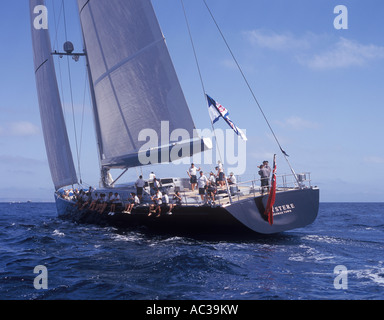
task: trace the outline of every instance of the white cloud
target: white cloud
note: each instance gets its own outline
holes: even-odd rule
[[[243,32],[251,43],[260,47],[275,50],[279,50],[306,49],[310,46],[309,40],[305,38],[300,38],[296,37],[290,33],[279,34],[275,32],[258,29],[250,31]]]
[[[365,45],[355,41],[343,38],[340,38],[332,47],[319,54],[316,54],[309,57],[304,57],[298,58],[299,62],[314,69],[325,69],[346,68],[352,66],[362,66],[372,60],[379,59],[384,59],[384,47],[373,45]]]
[[[291,129],[297,130],[310,129],[315,129],[319,128],[319,124],[315,123],[316,122],[309,121],[297,116],[292,116],[282,121],[277,122],[280,126],[287,127]]]
[[[0,136],[12,136],[23,137],[37,135],[41,132],[40,131],[39,127],[38,127],[32,123],[27,121],[20,121],[18,122],[13,122],[6,125],[2,127],[0,127]]]
[[[356,66],[364,66],[371,61],[380,59],[384,59],[384,47],[371,44],[363,44],[355,40],[347,39],[343,37],[335,38],[325,35],[307,33],[301,36],[294,35],[288,32],[282,33],[278,33],[268,30],[258,29],[244,32],[248,41],[252,44],[259,47],[291,54],[296,58],[297,62],[312,69],[319,70],[345,68]]]

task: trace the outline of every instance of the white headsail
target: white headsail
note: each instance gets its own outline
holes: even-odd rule
[[[30,9],[34,62],[37,89],[42,126],[48,159],[53,182],[56,189],[77,183],[77,178],[64,119],[55,70],[54,63],[51,53],[51,44],[48,30],[44,24],[39,24],[40,19],[44,13],[42,9],[45,4],[45,0],[30,0]]]
[[[170,154],[170,146],[164,148],[160,141],[143,150],[143,146],[148,147],[148,141],[140,141],[139,136],[143,129],[152,129],[161,136],[162,123],[169,122],[169,131],[172,132],[176,129],[182,129],[187,132],[191,140],[194,138],[194,124],[166,46],[165,41],[153,9],[150,0],[78,0],[80,16],[90,73],[91,82],[94,92],[94,108],[101,163],[104,167],[112,168],[123,167],[132,167],[142,165],[139,157],[153,148],[160,153],[167,149]],[[190,156],[195,152],[204,151],[207,147],[204,140],[198,138],[198,142],[184,141],[183,146],[190,146],[200,144],[201,148],[196,148],[188,154],[183,156]]]

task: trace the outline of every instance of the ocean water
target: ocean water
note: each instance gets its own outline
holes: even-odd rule
[[[382,300],[384,296],[384,203],[321,203],[318,219],[308,227],[272,236],[259,237],[254,240],[238,241],[206,240],[167,236],[159,236],[92,225],[81,225],[58,219],[54,203],[1,203],[0,208],[0,300],[47,300],[66,299],[75,300],[256,300],[370,300]],[[36,265],[47,268],[44,272],[35,271]],[[47,289],[38,287],[46,283]]]

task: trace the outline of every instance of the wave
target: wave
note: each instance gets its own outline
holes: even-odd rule
[[[65,235],[65,233],[58,231],[60,230],[55,229],[52,234],[55,236],[64,237]]]
[[[306,240],[324,243],[331,244],[341,244],[346,241],[345,239],[337,237],[332,236],[320,235],[307,235],[302,238],[302,240]]]
[[[362,281],[366,280],[366,282],[372,282],[380,286],[384,286],[384,268],[379,267],[375,268],[370,267],[369,265],[368,267],[364,269],[352,270],[348,270],[348,275],[351,275],[356,277],[359,281],[364,280]],[[365,283],[366,287],[367,283]]]

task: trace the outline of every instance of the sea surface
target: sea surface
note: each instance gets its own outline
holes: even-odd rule
[[[0,300],[97,300],[272,300],[382,300],[384,296],[384,203],[321,203],[318,219],[311,226],[273,236],[259,237],[254,240],[239,241],[206,240],[169,236],[159,236],[92,225],[80,225],[58,218],[54,203],[0,203]],[[41,288],[45,284],[47,289]]]

